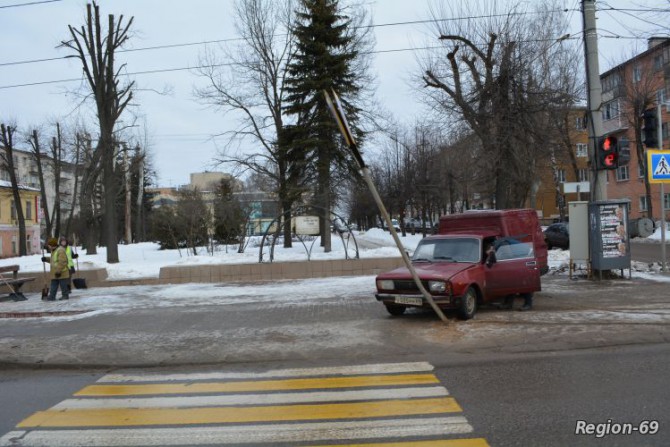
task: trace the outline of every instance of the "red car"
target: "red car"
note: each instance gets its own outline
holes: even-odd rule
[[[509,295],[535,292],[541,290],[540,276],[547,270],[546,245],[535,214],[533,219],[510,223],[509,219],[516,219],[520,216],[513,211],[535,211],[531,210],[508,210],[476,213],[463,218],[448,216],[441,218],[440,232],[447,233],[424,238],[418,245],[412,257],[412,263],[422,283],[438,306],[445,309],[455,309],[461,319],[473,318],[479,304],[500,300]],[[377,300],[383,303],[391,315],[402,315],[408,307],[431,307],[419,291],[408,269],[403,267],[378,275],[376,279]]]

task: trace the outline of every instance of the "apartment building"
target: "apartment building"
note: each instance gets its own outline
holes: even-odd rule
[[[667,221],[670,216],[670,188],[666,188],[662,203],[660,193],[660,184],[651,184],[651,197],[653,215],[649,215],[649,205],[646,194],[645,181],[647,175],[646,157],[639,158],[637,148],[640,133],[636,131],[636,124],[639,125],[639,110],[635,110],[635,104],[646,97],[647,108],[655,109],[659,103],[662,107],[662,149],[670,149],[668,134],[669,103],[667,103],[670,84],[670,38],[651,38],[645,51],[606,72],[601,75],[602,93],[602,113],[604,134],[616,136],[620,144],[627,145],[630,150],[630,163],[612,171],[603,171],[607,177],[607,199],[629,199],[631,203],[629,217],[633,219],[648,217],[658,221],[661,216],[661,204]]]
[[[0,180],[0,257],[4,258],[17,256],[19,253],[19,231],[15,203],[11,183],[4,180]],[[24,214],[26,230],[26,244],[27,254],[33,254],[40,253],[41,249],[40,236],[40,193],[39,189],[26,186],[20,186],[19,191],[21,202],[21,207]]]
[[[570,153],[567,153],[564,143],[556,143],[552,157],[547,157],[544,164],[538,168],[537,189],[528,206],[537,210],[539,216],[543,224],[548,224],[566,218],[568,213],[567,204],[572,201],[589,199],[588,189],[576,188],[577,182],[581,185],[588,184],[589,180],[588,133],[586,125],[586,107],[574,107],[568,115],[567,131],[568,135],[565,141],[570,141]]]
[[[13,149],[13,161],[15,168],[26,222],[28,255],[41,252],[40,241],[43,230],[40,225],[44,224],[37,164],[31,152]],[[18,225],[16,218],[9,173],[4,167],[0,167],[0,257],[10,257],[18,254]],[[74,202],[76,214],[77,209],[74,197],[75,170],[73,165],[69,163],[62,163],[60,178],[60,203],[62,216],[68,216]],[[55,181],[53,162],[48,157],[44,157],[43,173],[46,186],[46,198],[49,210],[53,210],[56,197],[54,185]],[[0,147],[0,151],[4,151],[4,147]]]
[[[280,208],[276,194],[271,194],[259,191],[245,191],[242,183],[229,174],[220,172],[215,172],[190,173],[190,183],[179,187],[167,187],[147,188],[146,192],[150,195],[153,207],[168,206],[176,204],[179,199],[178,191],[187,188],[198,188],[202,193],[206,203],[212,206],[215,198],[214,190],[223,179],[232,180],[233,184],[233,194],[248,212],[247,235],[254,235],[263,234],[280,214]]]

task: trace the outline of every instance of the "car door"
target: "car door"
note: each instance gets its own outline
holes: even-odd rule
[[[531,292],[540,290],[540,267],[534,255],[533,242],[523,242],[516,240],[504,240],[496,246],[496,262],[486,269],[487,294],[486,299],[491,300],[511,294]]]

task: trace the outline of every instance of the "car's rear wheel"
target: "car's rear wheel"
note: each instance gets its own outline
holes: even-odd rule
[[[395,316],[399,316],[404,314],[406,309],[406,306],[398,305],[392,305],[386,304],[386,309],[390,315]]]
[[[476,312],[477,308],[477,292],[473,287],[469,287],[461,300],[461,304],[457,312],[459,318],[463,320],[467,320],[473,318]]]

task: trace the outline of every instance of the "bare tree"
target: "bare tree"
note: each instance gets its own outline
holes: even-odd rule
[[[222,49],[229,70],[222,72],[221,65],[214,52],[210,51],[201,57],[199,73],[206,81],[207,86],[195,90],[196,97],[204,103],[224,112],[237,112],[241,117],[239,127],[228,133],[229,143],[218,161],[222,163],[232,163],[243,171],[250,171],[272,179],[284,212],[289,216],[284,223],[284,246],[291,247],[290,210],[304,189],[301,184],[304,160],[295,160],[290,145],[290,129],[286,128],[283,115],[285,71],[293,56],[293,36],[290,30],[294,15],[294,0],[239,0],[235,3],[236,27],[243,43],[236,48]],[[245,140],[251,141],[257,151],[235,153],[235,144],[240,144]]]
[[[119,263],[118,248],[117,198],[119,186],[115,173],[116,149],[113,134],[115,126],[132,98],[132,89],[134,81],[122,86],[120,79],[120,73],[126,64],[116,67],[116,53],[129,40],[129,31],[133,21],[132,16],[126,23],[122,14],[116,21],[114,15],[108,15],[106,34],[103,28],[97,3],[88,4],[85,25],[78,28],[69,25],[71,40],[61,42],[62,46],[73,51],[82,64],[85,78],[96,105],[99,129],[99,136],[96,152],[101,152],[102,178],[104,189],[103,237],[107,250],[107,263]]]
[[[23,211],[20,193],[20,186],[17,179],[16,170],[14,163],[14,145],[13,136],[16,130],[11,126],[6,126],[3,122],[0,126],[1,133],[0,140],[3,146],[3,150],[0,154],[0,163],[2,163],[2,167],[8,171],[10,179],[13,199],[19,230],[19,238],[18,242],[19,248],[19,256],[27,256],[26,237],[26,232],[25,219]]]
[[[177,226],[182,229],[182,233],[188,248],[192,251],[193,255],[197,255],[197,247],[208,244],[209,228],[212,221],[210,208],[205,204],[202,192],[195,188],[187,188],[179,191],[179,200],[175,206]]]
[[[54,182],[54,189],[55,197],[52,212],[51,221],[53,225],[54,235],[61,235],[61,229],[61,175],[64,158],[64,154],[62,136],[60,124],[56,122],[56,135],[52,137],[50,145],[50,153],[52,161],[52,167]]]
[[[137,189],[135,203],[136,214],[135,227],[135,241],[140,242],[144,241],[144,230],[145,226],[144,222],[145,218],[144,208],[145,204],[145,184],[146,174],[145,170],[148,165],[146,161],[147,154],[138,143],[135,148],[134,163],[137,179]]]
[[[74,183],[71,195],[72,199],[70,204],[69,215],[68,215],[65,233],[67,235],[71,235],[72,228],[72,224],[74,217],[75,210],[77,206],[77,199],[79,195],[80,179],[82,167],[80,163],[85,147],[85,139],[80,131],[75,132],[71,156],[74,167]]]
[[[454,122],[460,121],[468,125],[481,142],[486,168],[495,187],[495,204],[497,208],[519,207],[523,205],[532,187],[537,160],[543,158],[541,141],[533,130],[539,128],[546,119],[547,110],[563,93],[553,85],[555,78],[547,73],[546,66],[538,61],[540,55],[550,60],[554,54],[563,50],[555,41],[560,35],[555,31],[564,29],[566,23],[546,5],[541,11],[525,11],[521,2],[504,11],[496,1],[478,2],[482,14],[473,14],[473,2],[449,2],[454,16],[479,15],[489,18],[457,21],[434,21],[440,39],[445,45],[446,55],[430,54],[422,61],[422,82],[428,88],[426,98],[430,104]],[[433,12],[435,19],[447,16],[447,11]]]
[[[36,164],[39,184],[40,188],[41,207],[45,224],[46,236],[53,236],[53,225],[49,209],[49,205],[47,199],[47,188],[45,180],[45,175],[44,168],[46,165],[45,155],[42,148],[40,134],[38,130],[34,129],[27,138],[28,142],[31,147],[31,152]]]
[[[87,254],[97,254],[97,245],[99,237],[100,227],[99,221],[100,215],[99,211],[101,198],[99,183],[100,174],[102,169],[100,161],[102,152],[93,150],[91,140],[89,134],[83,134],[79,137],[82,143],[80,159],[83,165],[81,179],[81,186],[79,192],[81,231],[83,234],[83,238],[82,242]]]

